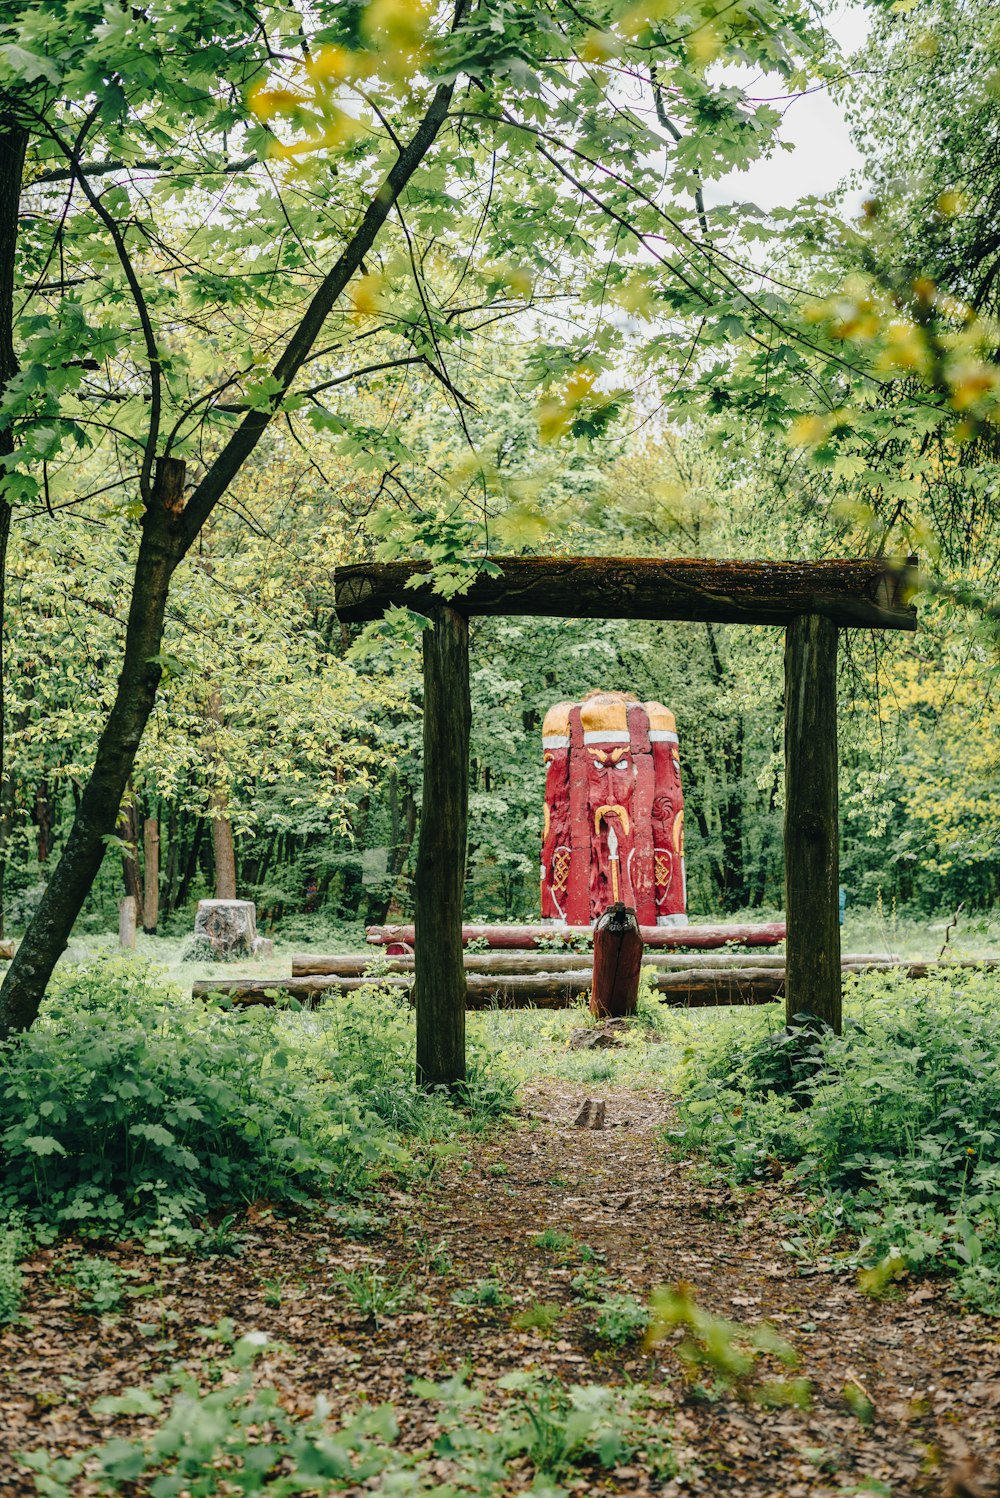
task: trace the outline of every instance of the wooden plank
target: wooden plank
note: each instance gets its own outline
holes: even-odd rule
[[[467,836],[470,719],[469,628],[466,616],[443,604],[432,609],[432,627],[423,632],[423,790],[414,892],[415,931],[420,935],[415,947],[415,999],[417,1015],[416,1065],[418,1083],[429,1086],[454,1086],[465,1078],[465,1043],[466,981],[463,963],[462,924]]]
[[[787,984],[785,1013],[790,1026],[800,1014],[820,1022],[840,1033],[842,1022],[839,906],[837,704],[837,626],[829,618],[806,613],[791,622],[786,630],[785,669],[785,806],[784,838]]]
[[[699,949],[723,948],[728,944],[755,946],[772,946],[786,939],[786,926],[784,921],[757,925],[732,925],[640,926],[640,934],[646,947],[672,949],[694,948]],[[589,942],[592,937],[591,927],[560,927],[540,925],[484,925],[466,924],[461,927],[463,943],[486,941],[493,948],[539,949],[542,943],[550,943],[556,938],[584,937]],[[387,925],[367,927],[367,940],[371,945],[414,947],[416,934],[414,925]]]
[[[813,562],[754,560],[661,559],[560,556],[490,558],[502,570],[499,577],[480,574],[454,604],[465,614],[652,619],[781,625],[804,613],[819,613],[841,626],[915,630],[917,617],[910,599],[917,586],[916,557],[897,562],[886,558]],[[338,566],[334,574],[335,606],[342,622],[360,622],[378,618],[393,604],[427,611],[441,601],[429,584],[410,588],[407,582],[431,570],[426,560]]]

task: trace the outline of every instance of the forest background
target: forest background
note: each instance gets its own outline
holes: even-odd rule
[[[429,556],[447,592],[490,556],[516,551],[780,558],[919,552],[927,576],[916,637],[851,636],[842,657],[842,877],[852,902],[932,913],[993,905],[1000,886],[1000,707],[996,704],[997,408],[999,22],[983,0],[871,5],[872,29],[861,53],[844,61],[808,9],[785,5],[766,43],[729,32],[702,7],[683,46],[686,77],[666,90],[634,70],[601,87],[633,88],[629,103],[670,148],[663,197],[681,230],[656,264],[651,229],[635,252],[594,255],[578,201],[550,187],[529,212],[483,188],[483,166],[523,147],[462,136],[340,307],[333,352],[309,365],[309,391],[286,400],[178,568],[170,589],[159,693],[134,765],[118,828],[81,918],[93,930],[113,927],[118,898],[143,884],[143,823],[157,821],[159,930],[190,930],[193,902],[214,892],[234,859],[239,895],[256,900],[261,924],[291,937],[408,914],[421,797],[419,619],[402,611],[359,634],[337,623],[331,592],[334,566],[375,556]],[[293,280],[309,250],[301,228],[326,172],[361,152],[348,117],[333,119],[316,71],[255,98],[238,143],[257,152],[246,183],[215,155],[198,176],[162,174],[144,159],[154,142],[149,116],[114,167],[91,177],[103,217],[46,145],[29,152],[16,333],[21,373],[6,395],[12,513],[4,626],[6,749],[0,792],[0,910],[8,934],[25,928],[66,841],[117,687],[141,511],[123,459],[149,405],[125,353],[136,332],[120,309],[127,275],[98,234],[124,224],[139,275],[178,296],[163,317],[174,384],[215,375],[221,327],[274,321],[263,264],[282,213],[281,267]],[[536,916],[542,794],[541,721],[550,703],[604,686],[664,700],[677,716],[686,801],[689,904],[694,916],[781,905],[781,633],[706,625],[481,619],[473,628],[473,749],[467,913],[494,920]],[[704,184],[778,147],[774,78],[785,92],[829,86],[845,103],[873,195],[856,223],[820,199],[765,215],[751,205],[705,207]],[[309,130],[325,108],[325,137],[290,164],[279,194],[274,137],[255,142],[252,128]],[[219,421],[270,398],[259,357],[212,407]],[[431,12],[383,5],[378,25],[401,56]],[[20,42],[0,51],[24,87],[47,85],[43,63]],[[754,88],[727,82],[718,68],[733,57],[756,66]],[[180,447],[192,464],[219,436],[191,427]],[[364,346],[363,368],[342,373],[346,343]],[[701,253],[697,294],[676,287]],[[551,245],[537,238],[540,213],[553,223]]]

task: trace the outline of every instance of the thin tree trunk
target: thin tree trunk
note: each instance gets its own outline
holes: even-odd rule
[[[146,934],[155,934],[158,922],[159,901],[159,824],[156,818],[150,817],[144,820],[143,831],[144,865],[143,870],[143,929]]]
[[[145,511],[127,627],[123,662],[115,699],[98,744],[94,766],[61,855],[0,990],[0,1038],[29,1027],[36,1017],[49,979],[103,861],[107,837],[114,832],[121,802],[145,726],[151,713],[162,672],[160,663],[165,607],[171,577],[184,552],[182,529],[184,464],[179,460],[160,458],[150,504]]]
[[[122,869],[125,894],[135,900],[137,911],[141,906],[141,893],[138,855],[139,833],[138,810],[134,791],[129,780],[126,791],[125,804],[120,813],[119,820],[123,841],[127,844],[130,851],[122,853]]]
[[[186,905],[192,883],[198,868],[198,862],[205,831],[204,819],[198,817],[193,826],[191,843],[188,848],[183,871],[177,891],[174,909]]]
[[[34,819],[36,831],[36,851],[39,864],[44,865],[48,860],[51,851],[53,820],[53,812],[47,778],[43,778],[37,783],[34,802]]]
[[[371,197],[357,227],[309,302],[272,369],[274,395],[268,404],[248,411],[184,504],[182,462],[166,457],[157,459],[155,478],[142,521],[142,532],[133,581],[122,669],[114,702],[101,733],[93,767],[59,861],[0,990],[0,1039],[30,1026],[36,1017],[49,979],[101,865],[108,835],[112,834],[129,773],[152,708],[162,673],[160,662],[165,608],[172,575],[239,471],[253,453],[320,336],[328,316],[371,251],[392,209],[431,149],[446,119],[455,88],[455,79],[437,85],[422,120]],[[20,128],[5,128],[0,118],[0,387],[8,381],[13,368],[12,297],[20,176],[27,140]],[[0,512],[0,563],[4,559],[10,516]],[[461,20],[467,0],[457,0],[454,24]],[[5,348],[11,364],[5,373],[2,363]]]
[[[178,870],[178,829],[179,815],[175,806],[171,803],[168,808],[166,840],[168,845],[164,878],[163,903],[163,912],[167,919],[174,908],[174,899]]]
[[[13,335],[14,319],[14,278],[21,189],[28,134],[22,126],[7,116],[0,119],[0,400],[18,369]],[[6,563],[13,511],[0,485],[0,786],[7,787],[5,772],[5,713],[6,683],[4,657]],[[0,424],[0,458],[9,457],[15,451],[14,434],[9,424]],[[2,836],[6,842],[6,824]]]
[[[212,793],[210,804],[212,815],[212,836],[215,876],[214,894],[216,899],[236,900],[237,896],[235,850],[231,822],[227,814],[228,802],[224,791],[218,790]]]

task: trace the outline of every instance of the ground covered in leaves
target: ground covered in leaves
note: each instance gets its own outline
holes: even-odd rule
[[[386,1192],[367,1213],[334,1208],[289,1219],[260,1204],[219,1234],[216,1255],[199,1259],[149,1256],[128,1245],[105,1249],[101,1258],[117,1267],[123,1299],[100,1267],[81,1277],[71,1242],[34,1252],[21,1319],[0,1332],[0,1492],[34,1495],[35,1479],[16,1454],[41,1448],[59,1457],[152,1427],[149,1413],[114,1413],[102,1402],[182,1365],[206,1392],[236,1377],[226,1355],[248,1333],[258,1354],[253,1378],[277,1389],[283,1406],[302,1416],[324,1395],[336,1420],[363,1400],[394,1405],[402,1450],[427,1452],[412,1491],[430,1491],[453,1476],[452,1454],[472,1425],[489,1432],[514,1401],[549,1444],[568,1411],[555,1390],[600,1384],[623,1392],[602,1417],[610,1432],[601,1461],[549,1462],[562,1491],[802,1497],[845,1493],[994,1495],[1000,1463],[1000,1322],[961,1311],[942,1284],[904,1280],[884,1298],[865,1296],[848,1272],[803,1273],[781,1245],[804,1206],[781,1183],[745,1191],[724,1185],[703,1162],[672,1158],[663,1145],[671,1103],[653,1088],[552,1078],[525,1088],[517,1124],[466,1143],[409,1191]],[[798,1356],[794,1369],[763,1350],[750,1372],[726,1372],[729,1339],[712,1316],[754,1328],[766,1320]],[[662,1285],[688,1287],[671,1305],[693,1305],[707,1318],[700,1329],[674,1314],[647,1343],[640,1322],[651,1291]],[[537,1479],[537,1452],[507,1461],[505,1491],[553,1491]],[[451,1387],[451,1436],[441,1440],[441,1400],[419,1380],[443,1381],[464,1372],[464,1384]],[[601,1128],[576,1125],[586,1100],[606,1103]],[[122,1492],[149,1491],[123,1480]]]

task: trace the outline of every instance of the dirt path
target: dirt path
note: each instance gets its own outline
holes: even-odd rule
[[[78,1313],[57,1269],[67,1249],[43,1251],[29,1267],[28,1323],[0,1332],[0,1493],[35,1492],[13,1452],[41,1445],[63,1454],[126,1428],[91,1411],[95,1398],[140,1384],[179,1361],[204,1374],[223,1351],[209,1331],[229,1316],[237,1334],[260,1329],[282,1344],[261,1370],[302,1411],[322,1391],[340,1411],[362,1395],[398,1405],[405,1443],[422,1444],[432,1432],[433,1410],[411,1393],[412,1377],[442,1378],[463,1368],[490,1389],[502,1373],[530,1367],[568,1383],[647,1383],[680,1463],[680,1475],[657,1486],[641,1467],[620,1468],[601,1489],[612,1492],[807,1498],[859,1492],[994,1498],[1000,1461],[1000,1322],[960,1313],[942,1287],[906,1280],[895,1299],[864,1297],[847,1274],[800,1274],[780,1243],[793,1230],[778,1217],[804,1207],[781,1186],[744,1194],[713,1183],[702,1165],[668,1160],[659,1145],[670,1104],[662,1094],[588,1089],[607,1104],[603,1130],[572,1126],[587,1091],[579,1085],[548,1081],[526,1091],[521,1127],[472,1144],[468,1158],[454,1158],[418,1190],[386,1197],[377,1236],[353,1240],[326,1216],[291,1223],[251,1210],[238,1256],[162,1264],[119,1248],[107,1256],[136,1272],[126,1311],[100,1320]],[[762,1410],[725,1391],[692,1392],[669,1340],[647,1352],[635,1340],[622,1351],[596,1337],[593,1314],[571,1284],[581,1272],[604,1273],[607,1290],[645,1295],[657,1285],[685,1282],[704,1309],[748,1324],[767,1320],[797,1349],[814,1395],[809,1409]],[[373,1328],[351,1305],[339,1273],[371,1270],[411,1286],[402,1310]],[[456,1305],[452,1296],[487,1280],[501,1287],[503,1305]],[[518,1330],[511,1318],[541,1306],[552,1325]]]

